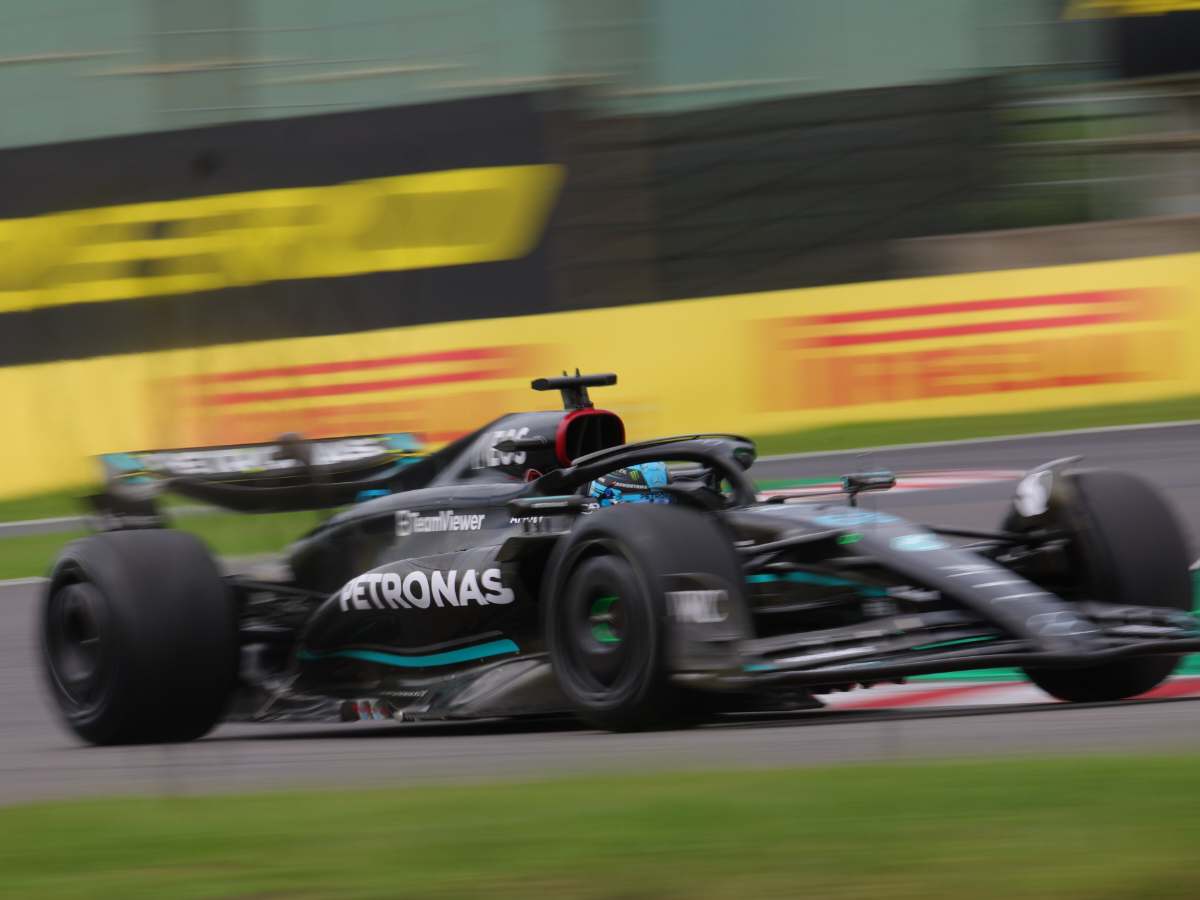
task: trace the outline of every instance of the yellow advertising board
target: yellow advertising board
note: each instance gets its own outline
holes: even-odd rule
[[[423,269],[513,259],[528,253],[539,240],[565,175],[562,167],[550,164],[473,168],[418,173],[321,186],[271,189],[84,209],[0,221],[0,313],[95,302],[162,297],[282,281]]]
[[[835,286],[544,315],[434,324],[333,336],[285,339],[0,368],[0,390],[9,427],[0,459],[0,496],[14,496],[92,481],[98,472],[91,457],[103,452],[266,441],[287,430],[317,436],[411,430],[439,445],[507,411],[544,405],[549,397],[529,392],[529,379],[566,368],[620,373],[620,384],[595,398],[625,418],[631,439],[699,430],[764,434],[840,423],[1013,412],[1127,402],[1196,393],[1200,379],[1200,253],[1091,264]]]

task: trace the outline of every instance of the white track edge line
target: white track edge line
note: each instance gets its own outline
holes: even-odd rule
[[[17,525],[31,527],[70,523],[83,522],[87,517],[83,515],[69,515],[67,516],[61,516],[41,518],[26,520],[13,520],[9,522],[0,523],[0,527],[7,525]]]
[[[1034,439],[1156,429],[1174,428],[1200,425],[1200,418],[1168,422],[1146,423],[1088,428],[1037,432],[988,437],[861,447],[836,450],[808,451],[758,457],[758,462],[784,461],[808,458],[885,451],[891,451],[1006,442]]]

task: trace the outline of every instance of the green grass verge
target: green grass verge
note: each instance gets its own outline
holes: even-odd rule
[[[315,512],[256,515],[252,516],[229,513],[215,513],[207,515],[175,516],[172,521],[177,528],[200,535],[215,553],[226,556],[245,556],[278,551],[316,525],[319,520]],[[27,577],[46,574],[58,551],[71,540],[83,536],[88,532],[80,531],[20,536],[0,539],[0,579]]]
[[[0,809],[0,866],[6,895],[17,897],[226,898],[599,898],[861,898],[921,900],[931,897],[1012,898],[1190,898],[1195,896],[1195,838],[1200,828],[1200,758],[1192,757],[842,766],[838,768],[576,779],[538,783],[389,789],[376,785],[331,792],[88,801]]]
[[[99,489],[99,484],[83,487],[78,487],[51,492],[9,499],[0,501],[0,522],[16,521],[81,515],[88,511],[83,498],[88,494]],[[197,506],[197,502],[174,496],[167,495],[162,497],[162,505],[169,508],[184,506]]]
[[[82,506],[79,498],[86,492],[80,488],[77,488],[4,500],[0,500],[0,521],[15,521],[65,516],[76,516],[81,514]]]

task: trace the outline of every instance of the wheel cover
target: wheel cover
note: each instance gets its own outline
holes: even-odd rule
[[[572,598],[570,630],[572,656],[577,670],[592,690],[610,688],[618,684],[629,660],[631,647],[624,641],[623,626],[623,611],[619,593],[615,586],[603,583],[590,585],[584,594]]]
[[[66,703],[76,712],[85,712],[97,707],[103,702],[108,686],[109,656],[105,642],[106,630],[103,597],[95,586],[85,582],[76,582],[61,587],[50,596],[46,618],[45,649],[48,667],[53,681]]]
[[[605,541],[603,558],[611,565],[601,570],[584,557],[570,579],[557,616],[557,639],[565,669],[561,674],[570,684],[570,693],[588,704],[606,706],[638,688],[647,664],[646,643],[649,639],[644,623],[639,627],[640,615],[636,595],[642,588],[641,581],[623,553]]]

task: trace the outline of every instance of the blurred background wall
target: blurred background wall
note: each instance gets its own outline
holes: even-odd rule
[[[38,3],[0,1],[0,100],[6,111],[0,143],[9,147],[218,123],[457,98],[580,82],[597,85],[596,102],[621,111],[677,110],[731,102],[1005,73],[1071,68],[1092,76],[1112,67],[1104,52],[1105,20],[1067,18],[1063,0],[746,0],[403,0],[42,0]]]
[[[81,477],[84,455],[143,447],[265,439],[296,426],[316,435],[407,428],[445,440],[505,405],[523,404],[526,376],[566,365],[636,369],[640,391],[627,395],[637,435],[680,425],[766,432],[829,422],[1095,402],[1095,384],[1126,385],[1125,399],[1181,393],[1192,376],[1170,334],[1192,326],[1190,257],[1200,237],[1200,11],[1165,0],[317,0],[0,0],[0,382],[19,441],[6,445],[13,494]],[[940,296],[954,314],[898,356],[847,350],[813,355],[810,347],[851,347],[860,337],[809,331],[923,306]],[[777,390],[778,374],[748,362],[760,357],[822,385],[836,372],[912,382],[899,391]],[[1094,340],[1092,354],[1020,350],[1030,307]],[[672,316],[701,315],[686,347],[663,348],[636,323],[672,332]],[[667,413],[662,397],[697,386],[723,405]],[[979,353],[995,357],[983,382],[958,370]],[[1062,363],[1025,380],[1009,376],[1050,354]],[[1007,331],[1009,343],[962,344],[961,335]],[[981,310],[1002,308],[1002,322],[980,320]],[[1160,259],[1114,270],[1108,261]],[[953,282],[938,276],[993,272]]]
[[[1186,13],[1154,0],[837,0],[605,0],[210,0],[45,0],[36,4],[0,0],[0,148],[505,93],[577,87],[574,108],[595,116],[670,113],[837,92],[987,78],[990,94],[969,101],[992,114],[995,131],[975,141],[979,162],[997,166],[985,196],[973,197],[970,211],[952,206],[917,229],[923,235],[1200,211],[1200,186],[1192,175],[1195,91],[1190,80],[1155,85],[1121,82],[1119,76],[1171,67],[1166,47],[1198,36]],[[1004,152],[984,161],[982,145]],[[1153,8],[1158,16],[1124,15]],[[827,103],[819,116],[837,115]],[[885,118],[890,99],[874,115]]]

